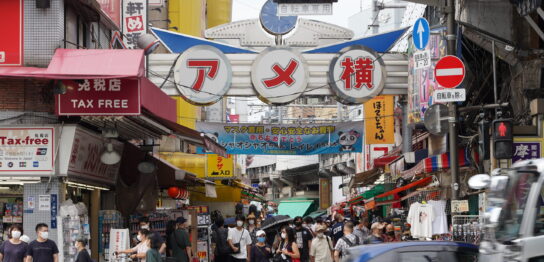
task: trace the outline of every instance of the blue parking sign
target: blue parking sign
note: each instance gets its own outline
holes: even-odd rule
[[[415,47],[420,50],[424,50],[426,47],[429,41],[430,35],[430,29],[428,21],[424,18],[420,18],[415,21],[415,22],[412,29],[412,39]]]

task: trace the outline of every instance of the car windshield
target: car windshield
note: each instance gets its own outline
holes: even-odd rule
[[[535,172],[517,171],[513,171],[509,175],[508,181],[505,188],[502,192],[496,192],[496,195],[503,195],[502,201],[498,201],[496,203],[502,202],[502,208],[490,206],[491,213],[494,213],[493,209],[498,210],[497,226],[495,229],[495,237],[499,242],[512,241],[518,237],[524,211],[529,193],[532,183],[536,182],[538,177]],[[499,197],[495,198],[498,200]]]

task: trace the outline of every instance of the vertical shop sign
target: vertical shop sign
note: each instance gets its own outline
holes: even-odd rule
[[[330,207],[331,201],[331,182],[329,178],[319,178],[319,201],[320,209],[324,209],[325,210]]]
[[[207,154],[207,178],[229,178],[233,177],[234,173],[234,165],[233,156],[229,154],[227,158],[226,158],[216,154]]]
[[[23,0],[2,0],[0,3],[0,16],[2,19],[2,24],[0,27],[0,35],[2,40],[0,42],[0,66],[23,66],[23,33],[24,29],[23,22]]]
[[[97,0],[97,1],[100,5],[101,9],[114,23],[117,27],[120,27],[120,0]]]
[[[137,42],[139,37],[147,32],[147,0],[124,0],[123,2],[122,15],[123,19],[122,20],[123,25],[122,30],[127,48],[132,49],[137,48]]]
[[[514,153],[512,159],[512,163],[515,163],[522,160],[535,159],[542,157],[541,156],[541,143],[539,142],[515,142],[514,144],[513,142]]]
[[[51,208],[51,227],[52,229],[56,229],[57,227],[57,195],[55,194],[51,194],[51,204],[50,202]]]
[[[120,251],[129,249],[130,248],[129,241],[130,241],[129,236],[129,230],[127,229],[111,229],[109,242],[110,244],[108,257],[109,261],[117,261],[124,262],[129,261],[125,258],[121,258],[119,259],[116,254]]]
[[[393,103],[393,96],[377,96],[364,104],[365,126],[365,144],[394,144],[394,126]]]

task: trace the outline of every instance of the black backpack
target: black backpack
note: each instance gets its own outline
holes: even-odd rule
[[[219,228],[215,231],[216,237],[215,235],[216,246],[216,250],[219,255],[224,255],[232,253],[232,249],[230,247],[227,242],[228,234],[228,229],[223,228]]]

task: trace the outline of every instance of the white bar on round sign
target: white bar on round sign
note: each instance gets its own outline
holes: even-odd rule
[[[450,76],[459,75],[463,75],[463,69],[461,68],[451,68],[449,69],[437,69],[436,72],[436,76]]]

